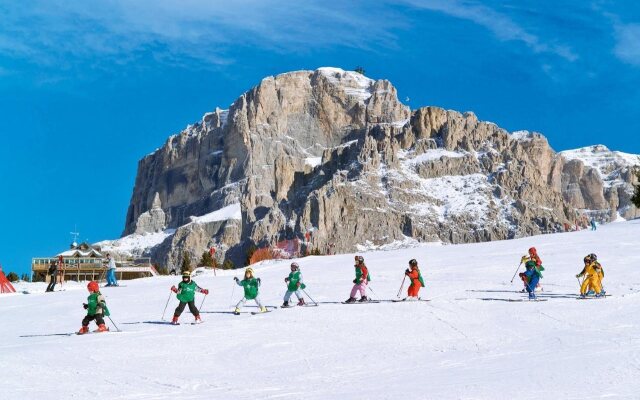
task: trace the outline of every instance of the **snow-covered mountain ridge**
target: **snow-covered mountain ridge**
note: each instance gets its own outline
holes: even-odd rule
[[[505,239],[560,231],[594,216],[601,222],[638,216],[638,210],[630,205],[628,191],[609,188],[594,167],[554,152],[544,136],[535,132],[521,131],[510,133],[493,123],[480,121],[474,114],[429,107],[412,110],[398,100],[396,89],[387,80],[374,80],[357,73],[336,68],[320,68],[314,71],[296,71],[265,78],[255,87],[240,96],[227,110],[216,109],[178,135],[171,136],[163,146],[140,161],[123,235],[175,230],[155,247],[143,250],[161,265],[178,265],[185,251],[195,259],[212,246],[219,255],[238,264],[244,261],[249,246],[273,246],[284,241],[300,241],[300,251],[348,252],[364,245],[378,246],[410,241],[456,243]],[[207,220],[199,218],[239,203],[239,218]]]
[[[59,336],[79,329],[88,292],[85,284],[64,284],[64,292],[44,293],[45,283],[18,283],[16,290],[31,290],[32,294],[1,295],[0,302],[0,380],[5,398],[51,400],[97,396],[104,399],[162,400],[167,399],[371,399],[440,399],[519,400],[606,398],[635,400],[640,389],[640,344],[638,340],[640,285],[640,255],[635,238],[640,237],[640,220],[603,225],[595,232],[585,231],[536,236],[512,240],[446,246],[428,245],[382,252],[362,253],[372,276],[370,296],[388,300],[396,297],[408,260],[416,257],[427,285],[420,294],[431,302],[342,305],[353,284],[353,254],[298,259],[309,293],[321,306],[278,310],[265,315],[230,315],[230,306],[240,299],[240,290],[231,280],[243,271],[222,271],[194,276],[196,283],[211,290],[202,307],[203,325],[188,325],[194,318],[185,310],[179,327],[157,324],[169,299],[165,320],[178,304],[169,288],[178,282],[177,277],[158,277],[127,281],[124,287],[102,289],[116,324],[123,333]],[[544,263],[542,302],[513,302],[524,298],[519,280],[509,283],[522,256],[531,245],[536,247]],[[605,270],[604,286],[611,297],[599,300],[576,300],[579,287],[575,275],[581,271],[583,255],[596,253]],[[262,282],[260,294],[266,305],[280,306],[290,261],[265,262],[254,267]],[[585,376],[596,379],[585,390]],[[196,305],[202,304],[203,295],[197,294]],[[243,311],[255,311],[251,303]]]

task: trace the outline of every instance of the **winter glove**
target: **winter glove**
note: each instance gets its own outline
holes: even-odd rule
[[[84,309],[88,309],[88,304],[84,303],[83,302],[83,307]]]
[[[208,289],[203,289],[202,292],[203,294],[208,295],[209,293]]]
[[[410,272],[410,270],[408,269],[405,270],[405,275],[408,275]]]
[[[353,281],[354,284],[357,284],[357,282],[355,278]]]
[[[523,263],[529,260],[529,257],[525,255],[525,257],[524,255],[521,259],[521,263]]]
[[[178,291],[178,289],[174,286],[172,286],[170,290],[174,292],[175,293],[179,292]]]
[[[259,286],[260,284],[261,286],[261,280],[262,279],[258,278],[256,280]]]
[[[300,288],[301,284],[299,281],[296,285],[297,288]]]
[[[288,277],[283,280],[287,283],[289,282],[289,278]]]
[[[239,282],[239,279],[236,277],[232,278],[235,280],[233,281]]]
[[[582,275],[578,274],[577,273],[576,278],[580,278],[581,276]]]

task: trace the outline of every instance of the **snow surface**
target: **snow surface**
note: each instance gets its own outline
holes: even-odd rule
[[[100,246],[102,252],[114,251],[122,254],[135,255],[141,254],[146,250],[162,243],[167,238],[175,233],[175,229],[167,229],[163,231],[151,233],[135,234],[128,235],[116,240],[107,240],[95,243],[96,246]]]
[[[124,333],[54,336],[79,329],[87,293],[80,285],[66,284],[64,292],[0,296],[0,385],[5,399],[61,399],[84,398],[117,399],[457,399],[637,399],[640,388],[640,317],[639,220],[603,225],[596,232],[584,231],[478,244],[431,246],[362,254],[371,270],[373,296],[389,300],[396,296],[409,258],[418,259],[427,285],[420,293],[431,302],[346,305],[335,303],[347,299],[353,277],[353,254],[299,259],[309,292],[321,306],[280,310],[260,316],[225,314],[241,294],[230,278],[241,275],[242,271],[225,271],[195,277],[196,283],[211,290],[202,309],[203,324],[172,326],[149,323],[159,321],[169,296],[168,317],[177,304],[169,286],[179,283],[177,277],[156,277],[124,282],[124,287],[103,289],[115,321]],[[543,302],[486,301],[482,298],[521,299],[519,281],[509,282],[521,257],[530,246],[536,246],[545,264]],[[583,255],[596,252],[605,269],[604,287],[614,297],[598,300],[577,301],[578,283],[574,275],[581,270]],[[262,281],[261,295],[266,305],[280,305],[285,286],[283,280],[289,270],[288,261],[271,261],[254,267]],[[187,310],[180,321],[193,321]],[[44,284],[19,285],[37,288]]]
[[[313,168],[317,167],[317,166],[321,165],[322,159],[322,157],[309,157],[305,158],[305,164],[310,166]]]
[[[213,212],[200,216],[190,216],[192,223],[196,223],[200,224],[212,222],[221,221],[232,219],[241,220],[241,207],[240,203],[234,203]]]

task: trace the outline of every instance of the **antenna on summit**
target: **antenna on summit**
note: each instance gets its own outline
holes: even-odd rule
[[[74,232],[70,232],[74,240],[73,241],[73,246],[77,246],[77,241],[80,234],[81,233],[77,232],[77,225],[74,225]]]

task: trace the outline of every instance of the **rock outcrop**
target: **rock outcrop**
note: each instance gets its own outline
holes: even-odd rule
[[[420,241],[441,241],[449,243],[485,241],[560,231],[564,223],[575,220],[576,209],[603,209],[614,205],[627,207],[627,199],[597,189],[604,186],[602,176],[577,160],[569,160],[553,151],[542,134],[525,132],[509,133],[494,124],[480,121],[472,114],[427,107],[413,111],[398,101],[396,90],[387,80],[372,80],[357,73],[324,67],[315,71],[299,71],[266,78],[235,101],[227,111],[218,109],[177,135],[170,137],[163,147],[139,161],[138,172],[123,234],[150,232],[165,228],[176,231],[147,252],[157,263],[177,265],[185,250],[197,257],[211,245],[237,264],[242,261],[248,245],[270,245],[285,239],[300,239],[306,248],[347,252],[366,242],[378,245],[411,238]],[[230,207],[240,207],[237,215],[213,218],[200,217]]]

